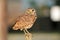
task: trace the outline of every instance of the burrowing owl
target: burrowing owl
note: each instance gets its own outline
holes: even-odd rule
[[[24,30],[26,32],[28,32],[27,29],[30,29],[33,25],[37,18],[36,12],[35,9],[31,8],[28,8],[25,13],[21,16],[20,15],[17,19],[17,21],[13,28],[15,30],[19,30],[17,29]]]

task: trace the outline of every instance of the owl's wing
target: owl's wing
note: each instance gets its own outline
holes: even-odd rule
[[[14,28],[20,29],[27,28],[31,28],[30,25],[33,25],[37,18],[37,16],[35,15],[32,16],[27,14],[26,15],[24,14],[23,16],[19,16],[17,19],[16,24],[15,23]]]

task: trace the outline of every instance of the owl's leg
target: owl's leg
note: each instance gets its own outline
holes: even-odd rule
[[[30,32],[26,29],[24,30],[28,33]]]
[[[27,33],[25,32],[27,31],[23,30],[25,34]]]
[[[28,40],[32,40],[32,35],[33,34],[29,33],[30,32],[26,29],[23,30],[25,34],[25,39]]]
[[[24,30],[28,33],[24,34],[26,35],[26,39],[31,40],[32,40],[32,34],[26,29]]]

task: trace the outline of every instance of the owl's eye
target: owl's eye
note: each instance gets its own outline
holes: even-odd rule
[[[34,11],[33,9],[32,11]]]

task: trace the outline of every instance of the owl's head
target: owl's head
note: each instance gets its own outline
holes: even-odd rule
[[[36,12],[37,11],[33,8],[28,8],[26,11],[26,13],[34,15]]]

